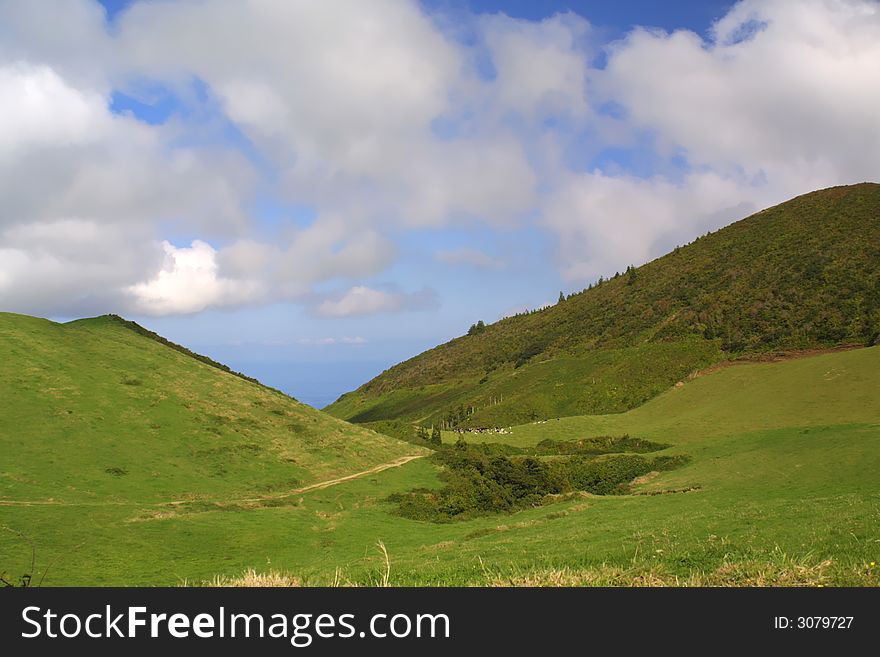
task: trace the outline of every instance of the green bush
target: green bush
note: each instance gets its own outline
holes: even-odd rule
[[[517,454],[518,448],[501,444],[470,445],[460,437],[454,446],[444,446],[435,452],[432,460],[443,467],[440,478],[445,485],[439,490],[420,489],[392,495],[387,500],[395,505],[394,513],[407,518],[435,522],[445,522],[496,513],[508,513],[543,504],[549,495],[581,491],[602,495],[624,493],[633,479],[654,470],[666,470],[683,464],[688,458],[683,456],[648,458],[634,454],[604,457],[556,452],[568,457],[548,460]],[[568,443],[553,443],[568,448]]]

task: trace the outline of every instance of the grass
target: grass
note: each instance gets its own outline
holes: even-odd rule
[[[637,437],[683,445],[693,442],[712,444],[706,439],[766,429],[783,429],[793,427],[822,427],[832,424],[876,423],[880,417],[880,400],[875,393],[880,365],[880,348],[872,347],[770,363],[751,363],[732,366],[669,389],[651,401],[626,413],[560,418],[518,426],[502,441],[515,445],[531,445],[549,437],[559,440],[573,440],[588,436],[629,434]],[[492,439],[492,434],[468,434],[468,441]],[[444,441],[454,441],[458,435],[453,432],[444,432]]]
[[[358,422],[398,419],[456,426],[503,426],[563,416],[615,413],[634,408],[696,371],[728,359],[759,356],[781,350],[816,349],[849,344],[864,346],[880,342],[880,185],[867,183],[813,192],[761,212],[705,236],[658,259],[575,293],[549,308],[504,319],[439,346],[395,366],[324,409],[336,416]]]
[[[833,580],[829,572],[835,564],[832,560],[793,559],[776,549],[765,561],[726,562],[709,572],[693,571],[686,576],[677,576],[658,564],[641,564],[622,567],[603,565],[587,569],[551,568],[522,571],[515,569],[505,572],[485,568],[482,579],[473,580],[470,585],[500,587],[776,587],[825,587]],[[304,584],[294,576],[276,571],[258,573],[251,569],[238,576],[217,576],[199,585],[218,587],[298,587]],[[870,564],[865,571],[853,573],[853,578],[872,586],[880,586],[880,570]],[[337,572],[328,586],[357,586]]]
[[[694,372],[724,358],[718,344],[709,341],[690,339],[668,343],[646,344],[628,348],[596,350],[581,357],[562,356],[517,368],[507,364],[487,374],[463,375],[460,380],[421,386],[416,389],[400,388],[376,394],[350,393],[327,409],[336,416],[369,426],[391,426],[394,422],[417,421],[425,425],[443,422],[449,409],[477,409],[463,424],[467,426],[507,426],[549,417],[584,414],[590,412],[620,412],[645,402]]]
[[[571,494],[550,505],[441,525],[394,517],[389,494],[442,486],[436,467],[426,458],[329,487],[277,499],[270,496],[295,478],[299,485],[357,471],[419,449],[336,421],[115,326],[59,326],[39,320],[2,316],[2,386],[0,500],[47,502],[39,505],[0,505],[0,569],[9,579],[50,566],[45,585],[162,585],[234,581],[249,571],[255,584],[275,575],[302,585],[519,585],[523,584],[702,585],[877,585],[880,547],[880,348],[867,348],[775,363],[738,365],[690,381],[625,414],[574,417],[515,426],[510,434],[473,434],[467,438],[533,446],[545,439],[568,440],[623,434],[671,446],[655,455],[689,454],[692,460],[682,468],[642,479],[632,495],[602,497]],[[315,429],[289,438],[288,425],[310,427]],[[262,490],[269,491],[264,501],[240,502]],[[98,358],[109,340],[113,361]],[[167,497],[190,502],[169,507]],[[36,547],[36,565],[31,567],[31,542]],[[123,375],[142,384],[123,384]]]
[[[763,561],[744,561],[724,562],[713,570],[705,571],[695,570],[684,576],[675,575],[661,565],[642,564],[625,567],[603,565],[595,568],[575,570],[567,568],[545,569],[524,573],[497,573],[487,572],[487,584],[493,586],[567,586],[597,586],[662,587],[666,586],[709,587],[825,586],[832,580],[828,573],[834,564],[832,560],[816,561],[808,558],[796,560],[776,550]],[[880,579],[874,575],[873,585],[880,583]]]
[[[18,315],[0,314],[0,379],[4,384],[0,403],[0,446],[5,457],[0,478],[0,498],[16,500],[51,501],[56,503],[149,501],[269,493],[357,472],[418,450],[390,438],[331,418],[280,393],[239,378],[144,337],[108,317],[64,325]]]

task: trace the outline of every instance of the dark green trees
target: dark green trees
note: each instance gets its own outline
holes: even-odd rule
[[[486,326],[482,319],[478,321],[478,322],[470,326],[469,331],[468,329],[467,335],[471,336],[476,335],[484,331]]]

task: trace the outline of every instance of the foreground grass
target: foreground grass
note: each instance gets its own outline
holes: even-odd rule
[[[880,570],[873,561],[849,572],[841,572],[831,559],[817,561],[809,558],[793,559],[778,551],[773,552],[768,560],[728,562],[711,571],[693,571],[685,576],[679,576],[656,564],[648,563],[634,564],[627,567],[604,565],[588,569],[548,568],[525,571],[516,569],[508,572],[486,569],[481,577],[467,583],[472,586],[517,587],[768,587],[772,586],[795,587],[822,587],[836,585],[880,586]],[[238,576],[216,576],[197,585],[215,587],[299,587],[304,585],[303,581],[292,575],[276,571],[260,572],[251,569]],[[327,586],[358,586],[356,582],[347,579],[338,569]],[[371,582],[375,586],[395,585],[389,570],[386,580]]]

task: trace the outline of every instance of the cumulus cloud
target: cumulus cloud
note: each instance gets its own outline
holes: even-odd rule
[[[102,95],[92,91],[80,91],[69,86],[48,66],[18,62],[0,68],[0,95],[9,101],[0,104],[0,157],[13,158],[25,149],[57,145],[68,146],[80,144],[100,138],[108,132],[111,126],[105,111],[106,100]]]
[[[466,78],[465,49],[442,33],[416,3],[380,0],[369,7],[349,0],[321,3],[241,3],[236,1],[136,3],[118,16],[111,35],[103,9],[94,0],[60,0],[54,16],[64,19],[64,31],[32,2],[11,0],[0,7],[0,191],[4,198],[0,226],[49,226],[74,216],[83,225],[103,226],[121,238],[112,246],[138,264],[117,277],[113,258],[96,262],[87,271],[75,271],[73,261],[49,253],[45,243],[38,252],[2,244],[10,254],[0,266],[5,289],[31,287],[23,272],[41,284],[39,305],[28,303],[26,293],[2,296],[3,306],[34,313],[69,305],[67,280],[87,285],[76,297],[106,300],[107,310],[176,313],[235,303],[244,297],[230,290],[259,288],[263,301],[307,298],[314,283],[335,278],[361,278],[379,273],[394,260],[396,249],[384,232],[396,226],[440,225],[467,217],[498,223],[527,211],[534,203],[536,178],[521,142],[509,131],[484,130],[454,139],[438,138],[433,131],[434,120],[454,110],[453,101]],[[143,83],[167,87],[184,103],[193,102],[192,79],[198,79],[211,103],[247,137],[271,172],[262,171],[281,199],[314,205],[320,216],[309,228],[284,230],[277,242],[261,243],[251,237],[252,219],[243,211],[258,172],[233,147],[201,145],[186,132],[194,128],[174,118],[165,125],[150,125],[110,110],[113,90],[136,88]],[[198,236],[203,245],[225,243],[212,257],[213,292],[203,288],[199,302],[183,293],[174,299],[169,286],[190,280],[191,270],[175,269],[176,255],[186,261],[188,251],[163,252],[162,242],[170,233]],[[105,251],[91,249],[93,259]]]
[[[407,225],[442,225],[455,212],[502,221],[528,204],[536,182],[520,144],[507,136],[485,133],[454,141],[434,139],[432,122],[455,109],[451,103],[463,81],[465,58],[461,47],[444,36],[414,2],[339,0],[316,3],[242,3],[235,0],[219,0],[209,3],[138,3],[120,19],[119,31],[127,55],[137,68],[161,78],[196,75],[210,86],[227,114],[279,167],[287,193],[329,209],[372,219],[393,213]]]
[[[714,26],[714,41],[706,44],[694,33],[683,31],[668,34],[638,29],[613,48],[603,79],[608,94],[625,106],[634,124],[654,130],[662,141],[683,149],[694,163],[770,177],[792,171],[811,185],[811,178],[827,179],[829,173],[846,180],[856,179],[877,168],[880,147],[880,128],[876,120],[880,106],[880,8],[875,1],[831,0],[761,2],[746,0],[738,4]],[[761,29],[747,29],[757,23]]]
[[[93,0],[55,0],[51,6],[51,14],[47,14],[47,6],[30,0],[4,0],[0,5],[0,62],[28,62],[48,64],[64,78],[73,81],[74,86],[94,89],[107,94],[112,88],[112,80],[119,72],[122,64],[116,52],[106,24],[106,14],[103,6]]]
[[[430,292],[408,293],[364,284],[395,262],[401,232],[421,227],[536,225],[558,239],[556,267],[570,281],[584,281],[646,260],[753,210],[815,188],[875,178],[880,167],[880,11],[876,2],[849,0],[738,2],[714,25],[708,40],[690,32],[637,29],[606,48],[604,68],[591,67],[600,45],[588,21],[571,13],[531,22],[499,15],[472,17],[468,40],[413,0],[294,2],[194,1],[136,2],[109,25],[96,0],[58,0],[49,21],[39,2],[9,0],[0,5],[0,303],[4,309],[52,314],[117,310],[162,314],[281,301],[305,304],[318,316],[337,317],[407,310],[432,302]],[[182,110],[158,126],[112,111],[114,92],[143,86],[167,89]],[[306,226],[283,217],[268,232],[251,204],[257,191],[280,203],[311,207],[317,217]],[[492,269],[503,264],[483,252],[461,249],[434,254],[439,262]],[[314,292],[324,282],[348,290],[330,298]],[[606,151],[631,154],[609,161],[576,155]]]
[[[272,244],[246,239],[237,241],[221,249],[217,254],[217,264],[222,275],[233,279],[255,279],[263,281],[273,299],[300,300],[308,295],[313,284],[340,278],[361,278],[380,273],[395,259],[396,249],[392,242],[377,231],[366,227],[350,227],[339,216],[320,217],[308,227],[291,230]]]
[[[314,312],[317,316],[331,318],[370,315],[389,312],[398,312],[402,310],[414,310],[426,308],[433,304],[435,299],[435,294],[432,290],[426,289],[411,293],[406,293],[376,289],[361,285],[352,287],[341,295],[323,300],[315,307]]]
[[[131,117],[111,113],[109,96],[93,88],[77,86],[62,77],[52,66],[44,63],[0,62],[0,140],[0,192],[5,201],[0,213],[0,224],[53,220],[73,216],[115,224],[180,220],[191,222],[194,226],[232,232],[246,225],[241,200],[254,177],[244,159],[227,148],[201,150],[174,145],[162,127],[149,126]]]
[[[215,250],[208,244],[196,239],[189,247],[177,248],[166,241],[162,244],[165,255],[162,267],[153,279],[131,286],[128,290],[134,299],[133,307],[136,312],[152,315],[191,313],[198,312],[210,307],[234,306],[265,301],[265,291],[258,281],[233,280],[219,276]]]
[[[560,236],[560,253],[563,277],[574,282],[591,281],[599,276],[622,270],[629,264],[640,264],[708,230],[713,230],[759,209],[765,203],[747,200],[761,195],[753,191],[747,195],[737,182],[709,172],[690,175],[678,185],[663,178],[646,179],[605,175],[600,172],[570,175],[548,199],[544,212],[545,225]]]
[[[585,280],[652,258],[708,229],[716,228],[757,209],[818,188],[875,179],[880,168],[880,66],[880,4],[856,0],[831,0],[763,2],[743,0],[713,26],[713,38],[707,42],[692,32],[637,29],[610,47],[606,69],[592,72],[590,78],[601,99],[621,107],[620,134],[648,134],[656,156],[668,163],[676,157],[686,165],[645,179],[622,172],[600,171],[563,175],[545,199],[541,221],[559,236],[561,266],[568,279]]]
[[[162,261],[162,253],[149,239],[149,234],[116,226],[106,226],[91,220],[69,218],[28,224],[17,224],[0,230],[0,302],[4,310],[45,314],[62,314],[72,315],[101,313],[113,308],[127,308],[128,299],[123,289],[140,280],[144,272],[158,268]]]
[[[497,75],[492,83],[495,100],[503,109],[515,111],[530,119],[558,115],[582,119],[593,113],[587,95],[589,69],[588,57],[594,50],[589,40],[592,28],[584,18],[572,13],[556,15],[538,22],[511,18],[501,14],[483,18],[484,37]]]
[[[250,180],[249,170],[240,157],[228,152],[207,153],[166,145],[161,130],[110,112],[107,97],[94,88],[76,86],[46,63],[0,62],[0,173],[0,251],[0,302],[4,308],[21,312],[78,314],[130,310],[132,302],[129,287],[154,276],[163,262],[158,230],[163,221],[233,233],[245,221],[239,197]]]

